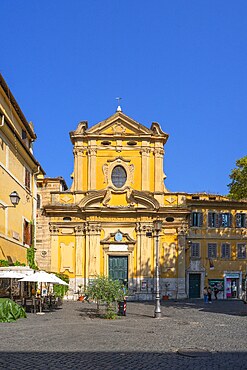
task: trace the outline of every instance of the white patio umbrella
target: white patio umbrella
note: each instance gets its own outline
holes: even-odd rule
[[[56,284],[67,286],[69,286],[69,284],[64,281],[55,275],[56,274],[51,273],[50,275],[53,277],[56,282]]]
[[[17,279],[24,278],[26,275],[23,273],[18,272],[9,270],[7,271],[1,271],[0,274],[0,279],[10,279],[10,296],[12,300],[12,288],[13,286],[12,281],[13,279]]]
[[[15,279],[20,279],[26,277],[26,274],[14,271],[8,270],[10,271],[6,271],[0,272],[0,278]]]
[[[33,282],[46,283],[51,283],[56,284],[56,282],[52,274],[50,274],[44,271],[38,271],[33,274],[26,276],[20,280],[19,281]]]
[[[52,275],[44,271],[38,271],[33,274],[25,277],[19,280],[19,281],[37,282],[41,283],[41,287],[42,285],[42,283],[47,283],[58,284]],[[38,313],[42,313],[42,309],[41,300],[40,298],[40,312]],[[42,292],[42,289],[41,290]]]

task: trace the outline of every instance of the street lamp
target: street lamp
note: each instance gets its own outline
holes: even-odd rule
[[[1,203],[0,202],[0,207],[4,208],[3,209],[12,207],[16,207],[19,204],[20,198],[19,194],[15,191],[14,191],[9,195],[10,199],[10,200],[12,204],[12,206],[5,205]]]
[[[156,239],[156,289],[155,308],[154,317],[157,318],[161,318],[160,298],[160,294],[159,277],[159,232],[161,231],[162,227],[162,221],[158,219],[153,222],[154,226],[155,233]]]

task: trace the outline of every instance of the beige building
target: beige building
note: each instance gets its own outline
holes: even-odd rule
[[[19,106],[1,74],[0,75],[0,185],[0,265],[19,263],[27,264],[27,251],[34,245],[33,238],[34,226],[36,221],[36,206],[37,198],[36,175],[44,172],[35,158],[33,154],[32,146],[36,138],[32,123],[28,123]],[[10,194],[20,198],[18,205],[14,206],[10,198]]]
[[[36,259],[39,266],[46,270],[67,274],[70,279],[70,295],[76,292],[80,283],[84,287],[98,275],[105,275],[120,279],[128,283],[129,293],[136,299],[152,299],[155,288],[156,243],[158,243],[161,295],[175,298],[194,297],[202,297],[204,285],[218,286],[220,291],[219,296],[230,297],[230,292],[237,285],[237,297],[242,293],[242,280],[246,271],[246,202],[232,202],[224,197],[207,194],[192,194],[169,192],[164,185],[165,175],[163,171],[164,159],[164,149],[168,136],[155,121],[147,128],[126,115],[118,107],[118,111],[107,119],[89,128],[86,121],[80,122],[76,130],[70,133],[74,157],[73,185],[68,190],[63,179],[38,177],[38,192],[40,199],[37,222],[37,248]],[[159,233],[154,232],[154,222],[157,218],[164,223]],[[212,225],[212,217],[218,220]],[[218,215],[210,217],[214,212]],[[229,224],[224,221],[229,219]]]

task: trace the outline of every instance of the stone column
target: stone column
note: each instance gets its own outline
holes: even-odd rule
[[[150,149],[149,147],[145,147],[141,149],[142,162],[141,167],[142,165],[141,171],[142,169],[142,190],[145,191],[150,191]],[[145,142],[143,143],[147,145],[147,142]]]

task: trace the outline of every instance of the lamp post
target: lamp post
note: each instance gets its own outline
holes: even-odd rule
[[[153,222],[154,226],[156,241],[156,285],[156,291],[155,304],[155,308],[154,317],[157,318],[161,318],[160,298],[159,270],[159,232],[161,231],[162,227],[162,221],[158,219]]]

